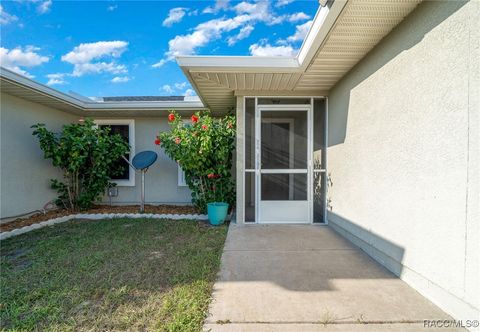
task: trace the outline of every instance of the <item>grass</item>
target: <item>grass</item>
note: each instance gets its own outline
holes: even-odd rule
[[[226,236],[227,226],[211,227],[195,221],[171,221],[147,219],[117,219],[96,221],[74,221],[38,230],[5,240],[1,242],[0,326],[3,331],[26,331],[37,330],[60,331],[115,331],[119,330],[150,331],[200,331],[208,309],[213,281],[219,268],[221,253]]]

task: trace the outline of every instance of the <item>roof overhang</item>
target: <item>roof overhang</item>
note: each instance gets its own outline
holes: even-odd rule
[[[81,116],[100,117],[123,117],[142,116],[142,117],[166,115],[168,110],[174,109],[182,113],[188,114],[194,111],[206,109],[201,101],[130,101],[108,102],[100,102],[76,95],[69,95],[34,81],[5,68],[0,67],[0,91],[15,96],[50,107]]]
[[[177,56],[177,62],[205,105],[214,111],[222,111],[233,109],[235,105],[235,95],[270,95],[274,96],[285,95],[289,96],[302,95],[328,95],[329,90],[385,36],[409,14],[422,0],[378,0],[374,1],[337,0],[329,1],[317,11],[311,27],[296,57],[211,56]]]

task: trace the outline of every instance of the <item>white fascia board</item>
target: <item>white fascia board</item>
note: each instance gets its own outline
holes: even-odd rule
[[[0,67],[0,77],[14,84],[27,90],[31,90],[70,105],[80,110],[102,110],[109,109],[113,110],[134,109],[204,109],[206,108],[201,101],[132,101],[110,102],[97,102],[92,100],[91,102],[85,101],[86,97],[82,100],[73,96],[64,93],[32,80],[16,73],[3,67]]]
[[[22,75],[16,73],[10,70],[0,66],[0,76],[5,79],[18,86],[23,87],[27,89],[34,90],[40,93],[67,103],[78,108],[84,108],[85,104],[82,100],[76,98],[64,93],[49,87],[45,85],[34,81]]]
[[[133,102],[108,102],[88,103],[86,109],[91,110],[100,110],[109,109],[113,110],[130,109],[192,109],[206,109],[201,101],[139,101],[135,101]]]
[[[241,56],[177,56],[176,59],[178,65],[182,68],[184,72],[203,72],[207,71],[216,72],[259,72],[259,70],[264,73],[275,72],[299,72],[304,71],[325,39],[348,1],[349,0],[335,0],[328,6],[320,7],[316,14],[311,27],[296,57],[283,57],[279,56],[267,57]],[[190,82],[195,82],[191,78]]]
[[[317,12],[307,35],[303,42],[299,52],[297,56],[297,60],[302,69],[305,69],[309,64],[315,55],[317,51],[326,39],[327,36],[348,1],[349,0],[335,0],[329,7],[328,5],[320,8]]]
[[[264,57],[242,56],[177,56],[176,59],[178,65],[183,68],[188,68],[188,70],[192,72],[199,71],[234,72],[239,71],[243,72],[250,71],[257,71],[260,69],[265,72],[283,70],[281,71],[293,71],[298,70],[299,66],[297,59],[293,57]]]

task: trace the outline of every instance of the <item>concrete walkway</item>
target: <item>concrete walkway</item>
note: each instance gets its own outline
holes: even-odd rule
[[[204,330],[219,331],[424,331],[423,320],[452,319],[448,315],[328,227],[272,225],[239,226],[231,224],[222,257],[222,264],[218,279],[214,286],[213,299]],[[457,331],[452,329],[442,329],[442,331]]]

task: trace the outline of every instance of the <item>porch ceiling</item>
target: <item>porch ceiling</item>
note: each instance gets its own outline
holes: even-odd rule
[[[409,14],[422,0],[337,0],[328,7],[320,8],[299,53],[295,58],[261,57],[178,57],[177,61],[192,84],[205,105],[216,111],[233,108],[235,104],[235,95],[327,95],[329,90],[385,36]]]

